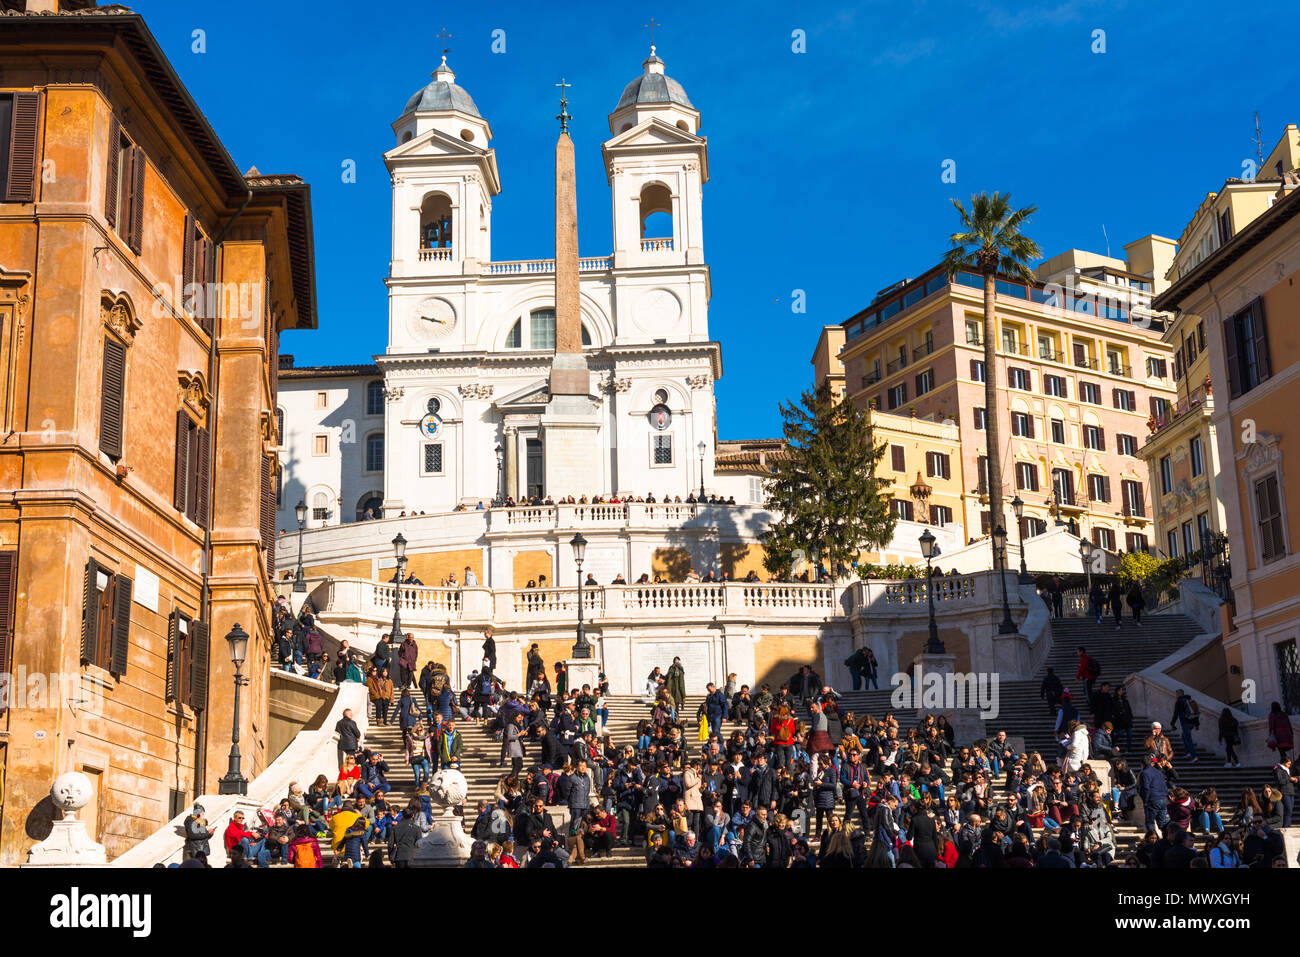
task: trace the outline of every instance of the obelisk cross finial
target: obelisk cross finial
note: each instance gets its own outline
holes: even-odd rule
[[[568,121],[573,118],[567,111],[567,89],[573,84],[568,84],[562,76],[561,83],[554,84],[561,89],[561,113],[556,117],[561,123],[561,132],[567,132]]]

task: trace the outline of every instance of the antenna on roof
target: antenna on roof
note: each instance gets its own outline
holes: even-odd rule
[[[1104,223],[1101,226],[1105,240],[1106,248],[1106,255],[1108,259],[1110,257],[1109,242],[1108,237]]]
[[[1255,122],[1255,140],[1257,159],[1257,168],[1262,167],[1262,146],[1260,130],[1259,114],[1256,110],[1254,114]]]

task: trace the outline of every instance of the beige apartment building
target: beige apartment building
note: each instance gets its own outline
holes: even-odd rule
[[[1126,261],[1073,250],[1045,262],[1032,286],[1008,279],[997,280],[997,368],[984,368],[982,277],[962,271],[949,281],[941,265],[881,291],[870,305],[844,323],[846,343],[841,353],[848,391],[857,405],[938,422],[952,419],[958,426],[963,487],[959,520],[970,538],[985,534],[998,520],[1011,527],[1010,515],[994,519],[988,514],[986,416],[999,415],[1005,441],[1002,455],[1006,502],[1018,494],[1025,504],[1021,533],[1028,537],[1061,523],[1109,550],[1151,548],[1153,527],[1147,470],[1138,453],[1150,419],[1163,417],[1174,394],[1170,367],[1171,351],[1146,309],[1160,264],[1172,258],[1171,241],[1153,235],[1130,245]],[[994,374],[1002,397],[996,410],[985,409],[984,380]]]

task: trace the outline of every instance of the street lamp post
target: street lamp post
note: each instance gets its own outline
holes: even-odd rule
[[[504,502],[503,469],[503,446],[498,442],[494,449],[498,473],[497,490],[497,495],[493,505],[500,507]]]
[[[400,607],[403,572],[406,562],[405,550],[407,542],[400,531],[392,541],[396,562],[396,571],[394,613],[391,633],[389,637],[389,660],[390,668],[395,664],[397,652],[401,639]],[[395,670],[389,673],[395,674]]]
[[[303,572],[302,557],[302,537],[307,509],[304,501],[300,501],[295,507],[295,513],[298,525],[298,559],[293,588],[293,592],[305,592],[306,590]]]
[[[1081,538],[1079,546],[1079,551],[1085,570],[1087,577],[1087,586],[1089,595],[1091,596],[1091,574],[1092,556],[1094,547],[1092,542],[1086,538]]]
[[[929,636],[925,649],[926,653],[935,655],[944,654],[946,650],[944,645],[938,636],[933,593],[933,578],[931,574],[931,559],[939,553],[935,537],[927,527],[919,540],[922,553],[927,563],[926,585],[929,609]]]
[[[583,616],[582,567],[587,542],[581,532],[577,532],[570,543],[577,568],[578,591],[577,610],[577,640],[572,649],[572,658],[577,659],[591,659],[591,649],[586,639]]]
[[[995,545],[995,553],[998,558],[998,569],[1002,584],[1003,608],[1003,619],[999,627],[999,634],[1014,634],[1016,630],[1015,622],[1011,618],[1005,574],[1005,556],[1006,530],[1000,523],[992,532]]]
[[[704,481],[705,477],[704,464],[704,459],[707,446],[702,439],[697,445],[700,455],[700,482],[701,480],[699,499],[702,504],[705,496],[705,490]]]
[[[249,678],[241,674],[241,666],[245,658],[249,636],[236,621],[226,638],[229,646],[231,660],[235,668],[234,684],[235,688],[232,729],[232,739],[227,774],[220,779],[218,793],[224,795],[247,795],[248,781],[241,773],[241,759],[239,747],[240,688],[249,682]]]
[[[1017,494],[1013,499],[1011,504],[1016,518],[1020,542],[1020,571],[1018,580],[1020,584],[1028,584],[1032,582],[1027,570],[1025,555],[1025,532],[1023,524],[1023,512],[1024,504]]]

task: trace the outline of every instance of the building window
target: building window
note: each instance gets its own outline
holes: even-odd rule
[[[283,408],[277,408],[276,413],[277,439],[280,445],[284,445],[285,433],[284,429],[285,423],[285,416]]]
[[[1084,424],[1083,429],[1084,448],[1092,450],[1101,451],[1105,451],[1104,432],[1102,427],[1094,425]]]
[[[1016,478],[1016,486],[1018,490],[1038,491],[1039,485],[1037,464],[1032,463],[1017,462],[1015,466]]]
[[[1135,393],[1130,390],[1123,390],[1115,389],[1113,392],[1113,407],[1122,411],[1136,411],[1136,406]]]
[[[892,471],[900,473],[906,473],[905,456],[905,450],[903,446],[899,445],[890,445]]]
[[[1146,535],[1138,533],[1128,533],[1126,536],[1126,550],[1131,553],[1142,552],[1149,552],[1149,543]]]
[[[1091,501],[1099,503],[1107,503],[1111,500],[1108,475],[1090,474],[1088,478],[1088,490]]]
[[[1026,538],[1038,536],[1046,533],[1048,526],[1046,521],[1035,517],[1026,516],[1024,520],[1025,525],[1024,534]]]
[[[655,434],[651,436],[652,442],[652,465],[657,466],[669,466],[673,464],[673,447],[671,434]]]
[[[1124,516],[1144,517],[1145,513],[1142,483],[1132,480],[1122,480],[1122,491],[1124,502]]]
[[[174,507],[192,521],[206,528],[209,502],[210,438],[208,431],[199,427],[183,409],[177,412],[176,443],[174,462]]]
[[[104,339],[101,384],[101,400],[99,434],[99,449],[111,460],[116,462],[122,458],[123,451],[125,398],[126,346],[115,338],[109,336]]]
[[[966,320],[965,325],[967,345],[981,346],[983,342],[982,333],[982,323],[977,320]]]
[[[904,383],[891,388],[888,392],[888,409],[893,410],[898,408],[907,402],[907,385]]]
[[[106,182],[105,217],[137,255],[141,250],[142,228],[144,205],[143,192],[146,162],[143,150],[132,143],[122,130],[116,116],[111,123]]]
[[[1079,401],[1096,405],[1101,405],[1101,398],[1100,387],[1098,384],[1089,382],[1080,382],[1078,387],[1079,393]]]
[[[1176,531],[1171,529],[1167,533],[1167,547],[1168,549],[1167,558],[1177,558],[1179,553],[1178,546],[1178,535]]]
[[[973,409],[974,415],[974,426],[976,430],[987,430],[987,410],[982,407],[977,407]]]
[[[1192,477],[1200,477],[1204,472],[1204,467],[1201,438],[1198,436],[1192,438],[1189,443],[1189,447],[1191,471]]]
[[[1289,714],[1300,713],[1300,657],[1297,653],[1297,643],[1294,639],[1275,644],[1275,653],[1281,701],[1284,711]]]
[[[1026,391],[1030,391],[1030,374],[1028,370],[1016,367],[1008,368],[1008,383],[1010,388]]]
[[[985,455],[977,457],[977,489],[980,494],[988,494],[990,483],[990,471],[988,457]]]
[[[1279,488],[1277,474],[1274,473],[1256,481],[1254,486],[1257,510],[1257,521],[1263,561],[1267,563],[1285,556],[1287,552],[1287,548],[1281,514]]]
[[[916,376],[916,392],[917,396],[924,395],[933,389],[934,385],[934,374],[933,369],[929,369]]]
[[[1034,434],[1033,419],[1028,413],[1012,411],[1011,415],[1012,433],[1015,436],[1019,436],[1034,439]]]
[[[1117,450],[1120,454],[1128,456],[1137,456],[1137,441],[1135,436],[1124,434],[1117,434]]]
[[[366,470],[371,472],[382,471],[384,467],[384,434],[374,434],[366,437]]]
[[[382,415],[384,411],[385,392],[383,383],[379,380],[368,383],[366,398],[366,415]]]
[[[1105,527],[1097,527],[1093,529],[1093,539],[1094,545],[1108,551],[1115,551],[1115,538],[1113,530]]]
[[[129,647],[129,631],[133,584],[132,579],[112,572],[92,559],[87,562],[84,585],[81,660],[106,670],[119,678],[126,673]]]
[[[950,459],[948,454],[936,452],[926,452],[927,476],[947,479],[951,478],[950,467]]]
[[[1150,415],[1159,422],[1163,422],[1167,420],[1169,408],[1168,400],[1162,397],[1153,396],[1149,397]]]
[[[1055,397],[1067,398],[1067,389],[1066,380],[1063,376],[1047,375],[1044,378],[1045,391],[1047,395]]]
[[[1064,445],[1066,441],[1065,425],[1063,420],[1055,419],[1051,419],[1051,434],[1053,443]]]
[[[1199,547],[1203,549],[1207,547],[1209,538],[1211,531],[1208,512],[1202,512],[1197,517],[1198,539]]]
[[[891,508],[894,514],[898,519],[908,521],[913,521],[914,509],[913,503],[909,500],[895,498],[891,500]]]
[[[971,378],[976,382],[983,383],[986,381],[986,374],[985,365],[982,360],[972,359],[970,362]]]
[[[1153,378],[1165,379],[1167,376],[1167,360],[1153,357],[1147,357],[1147,373],[1148,377]]]
[[[1053,493],[1062,505],[1074,505],[1073,474],[1069,469],[1052,469]]]
[[[1224,320],[1225,357],[1229,375],[1231,397],[1235,398],[1253,389],[1271,376],[1267,331],[1262,300],[1257,298],[1244,310]]]
[[[319,391],[316,393],[315,408],[321,410],[328,408],[328,393],[324,391]]]
[[[422,474],[429,475],[440,475],[444,473],[443,443],[426,443],[423,447],[423,463]]]
[[[1184,555],[1190,555],[1194,551],[1193,526],[1191,520],[1183,523],[1182,527],[1184,548]]]
[[[750,476],[748,479],[749,501],[754,504],[764,504],[765,498],[762,479],[756,476]]]
[[[535,310],[530,317],[530,342],[532,350],[554,351],[556,343],[556,315],[553,309]]]
[[[929,505],[929,512],[930,522],[937,527],[943,527],[953,522],[953,512],[951,508],[947,506],[937,505]]]
[[[516,320],[507,335],[505,342],[505,348],[510,349],[518,349],[522,347],[522,320]]]
[[[322,434],[318,434],[314,436],[313,456],[328,456],[329,452],[329,439],[328,435]]]
[[[316,492],[312,498],[312,517],[314,521],[321,522],[328,520],[330,516],[329,497],[326,492]]]
[[[1172,464],[1170,456],[1165,456],[1160,459],[1159,465],[1160,471],[1161,491],[1162,495],[1167,495],[1171,493],[1173,489]]]

